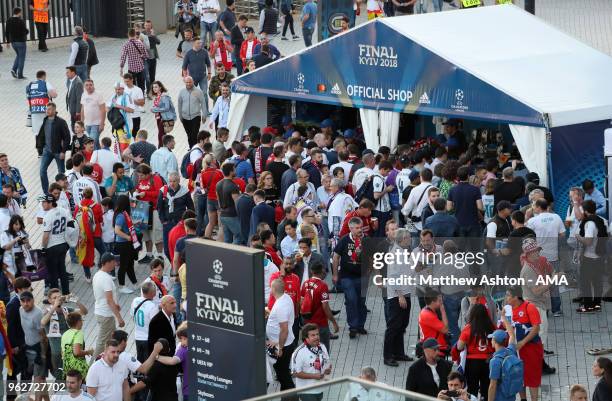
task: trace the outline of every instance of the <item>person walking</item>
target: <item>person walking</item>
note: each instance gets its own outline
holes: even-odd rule
[[[66,272],[65,257],[69,247],[65,238],[65,232],[70,223],[74,224],[74,220],[68,211],[63,208],[58,207],[56,199],[51,195],[45,195],[44,202],[48,203],[50,207],[43,220],[43,229],[42,246],[45,251],[45,256],[48,273],[47,282],[51,288],[58,288],[58,280],[61,282],[62,294],[67,296],[70,292],[69,287],[69,279]]]
[[[123,76],[124,67],[127,61],[128,73],[132,74],[137,86],[144,92],[145,90],[145,79],[144,64],[148,57],[148,53],[146,47],[137,37],[135,29],[131,28],[128,32],[128,40],[122,47],[120,58],[120,75]]]
[[[176,118],[176,114],[174,106],[170,97],[167,93],[165,86],[159,81],[155,81],[152,85],[153,105],[150,112],[155,113],[155,117],[158,130],[158,148],[163,147],[163,137],[173,129]]]
[[[96,319],[98,330],[94,355],[99,355],[104,349],[105,344],[111,337],[116,328],[115,319],[119,327],[124,327],[125,323],[120,313],[120,308],[117,302],[116,286],[111,275],[115,268],[116,264],[115,256],[108,252],[102,255],[100,259],[100,270],[94,274],[92,287],[95,303],[94,312]]]
[[[137,286],[137,281],[134,269],[134,262],[137,257],[138,250],[141,246],[135,230],[131,217],[130,197],[122,195],[117,198],[115,209],[114,217],[115,245],[115,253],[119,254],[120,265],[118,274],[119,292],[123,294],[132,294],[134,290],[125,285],[125,275],[127,274],[133,286]]]
[[[230,85],[234,77],[231,73],[227,72],[223,64],[224,63],[217,62],[215,65],[215,69],[216,75],[212,77],[209,83],[208,93],[210,97],[214,104],[219,96],[221,95],[221,87],[224,83]]]
[[[46,116],[43,121],[36,139],[36,145],[38,152],[41,157],[39,170],[42,190],[46,195],[49,185],[47,170],[52,161],[55,160],[59,173],[64,173],[65,169],[64,161],[66,152],[70,149],[70,133],[66,121],[57,115],[56,105],[53,103],[48,103],[46,109]]]
[[[78,76],[76,67],[71,65],[66,68],[66,75],[67,79],[66,84],[67,89],[66,100],[67,109],[71,118],[71,129],[74,133],[74,126],[76,122],[81,120],[81,100],[84,89],[83,82],[79,76]]]
[[[292,0],[281,0],[281,6],[280,10],[284,17],[284,22],[282,30],[282,35],[281,40],[289,40],[286,36],[287,30],[289,27],[293,40],[299,39],[299,36],[295,35],[293,15],[292,17],[293,5]]]
[[[159,59],[159,54],[157,46],[161,44],[160,40],[156,34],[153,28],[153,24],[151,20],[146,20],[144,24],[144,29],[142,33],[148,37],[150,48],[149,46],[148,58],[146,61],[148,73],[146,79],[146,84],[147,94],[150,99],[151,89],[151,85],[156,79],[157,60]]]
[[[38,36],[38,50],[42,52],[47,52],[48,50],[46,42],[47,35],[49,27],[49,20],[50,0],[30,0],[30,9],[32,13]]]
[[[11,71],[11,75],[15,78],[20,79],[26,79],[23,74],[27,48],[26,46],[27,36],[29,32],[24,21],[21,7],[15,7],[13,10],[13,14],[6,22],[6,39],[8,43],[10,43],[16,55]]]
[[[46,116],[47,105],[53,98],[57,97],[57,92],[51,83],[46,80],[46,73],[43,69],[36,72],[36,80],[29,83],[26,88],[26,96],[29,106],[28,112],[31,119],[32,132],[36,136],[39,132],[44,120]],[[38,155],[41,156],[43,153],[39,151]]]
[[[86,65],[87,63],[87,74],[88,78],[91,78],[91,71],[93,66],[99,64],[99,60],[97,56],[97,52],[94,41],[90,35],[85,31],[83,35],[83,38],[86,42],[89,48],[88,51],[87,60]]]
[[[321,341],[320,336],[319,329],[316,324],[310,323],[303,326],[300,334],[303,343],[296,348],[291,357],[290,367],[292,375],[295,379],[295,385],[297,389],[306,386],[316,384],[324,380],[326,376],[330,375],[332,368],[327,348]],[[323,396],[322,388],[317,390],[310,390],[298,393],[300,400],[307,401],[314,401],[321,400]]]
[[[76,69],[76,73],[83,82],[89,78],[88,73],[88,67],[87,60],[88,62],[89,44],[83,39],[84,32],[82,27],[77,25],[73,29],[75,37],[71,46],[70,54],[67,66],[74,66]]]
[[[235,60],[235,64],[238,76],[242,75],[243,71],[243,63],[240,56],[241,52],[242,44],[245,39],[245,34],[246,25],[248,21],[248,17],[245,15],[239,15],[237,24],[231,29],[230,37],[230,41],[233,47],[233,59]]]
[[[140,130],[141,120],[142,113],[144,112],[143,106],[145,105],[145,101],[144,92],[139,86],[134,85],[134,76],[129,73],[123,75],[123,81],[122,85],[124,88],[124,92],[130,99],[134,106],[134,110],[131,114],[131,118],[132,136]]]
[[[199,38],[193,41],[192,49],[188,50],[183,58],[182,69],[183,76],[191,76],[194,82],[194,85],[199,87],[206,94],[208,85],[207,82],[211,77],[211,63],[209,54],[204,50],[202,44],[204,43]]]
[[[218,120],[217,128],[227,128],[229,120],[230,103],[231,99],[230,94],[230,87],[226,84],[221,84],[221,95],[217,99],[212,110],[210,118],[209,128],[213,128],[216,120]]]
[[[106,114],[105,102],[101,94],[96,90],[93,80],[89,79],[84,82],[84,91],[80,100],[81,108],[81,121],[83,121],[88,136],[94,140],[94,149],[96,150],[100,148],[99,140],[100,134],[104,129]]]
[[[197,5],[199,16],[200,14],[200,35],[205,47],[208,49],[210,44],[214,39],[214,34],[217,30],[217,14],[220,10],[220,6],[218,0],[200,0]],[[209,36],[209,40],[207,40],[207,36]]]
[[[189,149],[192,149],[197,143],[197,137],[199,132],[200,124],[205,122],[208,115],[208,100],[200,88],[195,87],[193,78],[190,75],[183,78],[185,86],[179,93],[178,98],[178,115],[184,127],[187,134]]]
[[[231,72],[232,66],[233,65],[232,58],[232,54],[233,48],[229,40],[224,37],[223,32],[219,30],[214,34],[215,40],[210,43],[209,56],[214,60],[215,64],[221,63],[224,67],[227,73]]]
[[[175,141],[173,136],[168,134],[164,136],[162,140],[163,146],[156,150],[151,157],[151,164],[150,166],[154,174],[160,175],[164,182],[168,182],[171,174],[174,173],[178,173],[179,169],[178,162],[173,150],[175,147]]]
[[[273,366],[281,390],[296,388],[291,375],[290,368],[291,357],[295,348],[294,343],[295,338],[292,329],[295,318],[295,308],[291,296],[285,293],[285,284],[280,277],[270,283],[271,294],[275,299],[266,324],[266,332],[268,352],[274,354],[276,361]]]
[[[136,108],[131,99],[125,92],[125,88],[121,82],[117,81],[114,85],[115,93],[111,99],[106,104],[106,109],[109,116],[114,112],[110,110],[115,109],[119,110],[119,111],[123,124],[114,126],[113,122],[109,117],[109,122],[111,123],[112,135],[118,148],[118,153],[124,152],[129,146],[134,132],[132,128],[132,114]]]
[[[170,230],[180,221],[183,214],[187,210],[194,210],[194,204],[190,193],[186,185],[181,185],[180,180],[180,176],[178,172],[171,172],[168,176],[168,184],[161,188],[158,198],[157,207],[159,217],[163,227],[163,241],[165,254],[169,259],[168,238]]]
[[[279,14],[278,10],[274,8],[275,0],[265,0],[265,7],[261,11],[259,16],[259,20],[258,33],[264,33],[271,35],[277,35],[277,27]]]

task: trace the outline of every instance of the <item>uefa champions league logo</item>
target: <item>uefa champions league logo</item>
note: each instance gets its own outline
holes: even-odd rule
[[[464,97],[464,93],[461,89],[457,89],[455,93],[455,97],[458,103],[461,103],[463,101]]]
[[[221,274],[223,271],[223,265],[221,261],[217,259],[213,261],[212,266],[215,276],[216,279],[220,279]]]
[[[308,94],[309,90],[304,88],[305,79],[305,75],[301,72],[297,74],[297,87],[294,88],[294,92],[302,94]]]
[[[454,95],[455,103],[450,105],[453,110],[463,112],[469,110],[468,106],[463,103],[465,96],[464,91],[461,89],[456,89],[454,93]]]

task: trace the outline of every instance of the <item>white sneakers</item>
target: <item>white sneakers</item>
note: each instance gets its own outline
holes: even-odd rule
[[[119,293],[126,294],[130,294],[134,293],[134,290],[129,287],[125,286],[121,286],[118,291]]]

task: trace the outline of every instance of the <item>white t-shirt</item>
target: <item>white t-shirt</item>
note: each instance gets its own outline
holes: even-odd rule
[[[382,175],[375,174],[372,179],[373,181],[373,189],[374,193],[380,192],[384,192],[378,200],[376,204],[375,210],[382,212],[387,212],[391,210],[391,208],[388,193],[385,192],[384,193],[386,187],[385,183],[385,179]]]
[[[85,126],[101,125],[103,115],[100,111],[100,106],[105,104],[104,100],[101,94],[97,92],[90,94],[84,91],[81,98],[82,111],[85,116],[84,122]]]
[[[488,194],[484,194],[481,198],[482,200],[484,211],[484,221],[487,225],[489,223],[495,214],[495,210],[494,195],[492,194],[486,195]]]
[[[82,178],[82,174],[80,172],[76,171],[73,169],[65,171],[65,174],[67,178],[69,188],[72,188],[73,184],[79,179]]]
[[[216,10],[220,10],[220,6],[218,0],[199,0],[197,7],[200,14],[200,18],[202,22],[211,23],[216,22],[217,18],[217,13],[204,12],[205,10],[211,8]]]
[[[548,212],[543,212],[533,217],[527,221],[526,226],[534,230],[538,244],[542,248],[541,255],[547,258],[548,262],[558,261],[558,244],[559,234],[565,233],[565,227],[560,217],[556,214]]]
[[[13,247],[12,251],[6,250],[3,256],[3,263],[6,264],[8,269],[13,275],[16,274],[16,269],[14,263],[13,255],[16,253],[23,252],[22,246],[17,243],[15,243]],[[0,235],[0,247],[3,247],[9,244],[15,237],[7,233],[5,229]]]
[[[284,346],[288,346],[294,341],[294,337],[292,329],[295,317],[294,307],[293,302],[290,296],[284,293],[281,297],[276,300],[269,315],[266,327],[266,335],[271,342],[278,343],[279,339],[280,329],[279,323],[288,322],[288,334]]]
[[[89,369],[86,379],[87,387],[92,387],[98,389],[95,397],[96,401],[113,401],[122,400],[123,381],[127,378],[129,371],[128,365],[120,356],[118,361],[111,367],[102,358],[95,362]]]
[[[67,394],[55,395],[51,397],[51,401],[95,401],[95,398],[86,392],[85,391],[81,391],[80,395],[73,397],[71,395]]]
[[[336,224],[338,233],[343,220],[346,215],[350,212],[356,209],[358,206],[353,197],[349,195],[344,192],[340,192],[334,196],[332,201],[328,205],[328,227],[330,233],[335,233],[334,228],[334,224]]]
[[[80,205],[82,198],[82,193],[85,188],[91,188],[93,192],[93,197],[94,201],[98,203],[101,202],[101,196],[99,186],[94,180],[89,177],[84,176],[73,183],[71,194],[72,193],[74,201],[76,205]]]
[[[575,235],[579,232],[579,228],[581,221],[576,218],[575,211],[573,205],[570,205],[567,211],[565,220],[571,222],[569,229],[568,237],[567,242],[571,247],[575,247],[577,241]],[[583,214],[583,210],[582,206],[579,206],[579,211]]]
[[[9,227],[9,225],[11,217],[10,212],[8,208],[0,208],[0,231],[6,231]]]
[[[104,317],[112,317],[113,313],[108,304],[106,297],[106,292],[111,291],[113,299],[117,300],[116,287],[110,274],[100,270],[94,274],[92,283],[95,302],[94,310],[95,314]]]
[[[441,385],[440,384],[440,377],[438,373],[437,374],[436,366],[438,365],[430,365],[428,362],[427,365],[430,369],[432,371],[433,379],[437,386]]]
[[[295,349],[292,355],[290,363],[290,369],[292,374],[300,373],[315,374],[323,373],[328,367],[330,361],[327,349],[324,344],[320,344],[320,348],[318,350],[314,351],[304,343],[303,343]],[[294,376],[294,379],[296,388],[299,388],[319,383],[321,382],[321,380],[311,379],[302,379]],[[313,393],[319,393],[321,389],[311,390],[312,391],[300,392],[304,394]]]
[[[103,181],[112,176],[113,171],[113,165],[121,161],[118,155],[109,149],[100,149],[94,151],[91,158],[90,162],[99,164],[103,171]]]
[[[349,383],[349,389],[344,400],[345,401],[389,401],[394,397],[389,394],[385,391],[380,389],[371,387],[366,389],[361,384],[357,383]]]
[[[151,320],[159,311],[159,307],[152,300],[148,300],[143,303],[144,297],[141,296],[134,299],[131,305],[130,311],[131,315],[134,319],[135,333],[135,340],[143,341],[147,341],[148,339],[149,324]],[[142,303],[136,312],[135,308]]]
[[[49,325],[48,334],[47,332],[47,337],[61,338],[62,334],[60,327],[58,312],[54,311],[50,318]],[[71,311],[66,307],[62,305],[62,313],[66,315]],[[48,305],[44,309],[45,314],[55,307]]]
[[[70,201],[67,194],[66,195],[66,191],[62,191],[57,202],[59,208],[63,208],[65,210],[70,213],[72,212],[72,209],[70,205]]]
[[[109,210],[103,214],[102,238],[104,243],[110,243],[114,242],[114,230],[113,226],[114,210]]]
[[[273,273],[278,272],[279,268],[270,260],[264,257],[264,299],[266,303],[270,296],[271,290],[270,284],[270,279]]]
[[[56,206],[47,212],[43,220],[43,232],[49,232],[49,239],[47,244],[47,248],[66,243],[65,236],[66,227],[67,223],[73,220],[69,212],[64,209]]]
[[[190,164],[192,165],[202,157],[203,157],[204,153],[202,149],[197,145],[194,145],[190,151]]]
[[[355,193],[358,191],[367,179],[368,178],[374,174],[373,170],[367,167],[363,167],[361,168],[355,172],[352,178],[352,183],[354,187]]]
[[[411,182],[409,176],[412,170],[408,168],[405,168],[400,171],[396,176],[395,183],[396,181],[396,187],[397,187],[401,198],[403,191],[407,188],[408,188]]]
[[[124,93],[130,96],[131,102],[134,106],[134,111],[131,115],[132,119],[136,118],[140,118],[144,109],[142,106],[137,106],[135,101],[143,100],[144,98],[143,92],[141,88],[135,85],[132,86],[132,88],[128,88],[125,84],[121,84],[124,89]]]
[[[153,302],[158,306],[160,305],[163,294],[162,292],[156,284],[154,284],[156,289],[156,295],[153,299]],[[171,288],[170,280],[167,276],[163,276],[162,280],[161,281],[162,285],[165,286],[167,292],[169,293]],[[145,282],[153,282],[149,275],[144,281]]]

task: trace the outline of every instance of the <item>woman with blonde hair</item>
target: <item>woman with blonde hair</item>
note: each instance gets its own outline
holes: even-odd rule
[[[275,206],[275,203],[280,200],[280,189],[275,186],[274,181],[274,177],[270,171],[263,171],[260,175],[258,184],[257,188],[263,190],[265,193],[265,202],[271,206]]]

